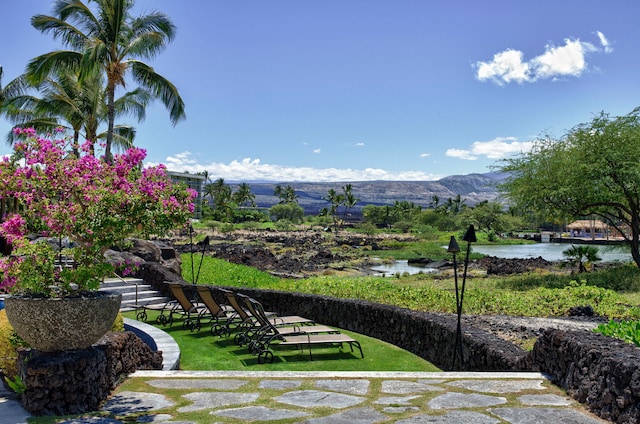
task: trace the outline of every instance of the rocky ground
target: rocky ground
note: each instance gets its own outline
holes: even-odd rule
[[[368,235],[347,233],[336,235],[319,231],[288,232],[268,231],[237,231],[226,233],[207,231],[199,234],[200,238],[206,234],[208,244],[198,243],[192,244],[187,236],[179,238],[177,245],[182,253],[200,254],[204,251],[208,254],[236,263],[248,265],[279,276],[303,277],[325,273],[328,269],[353,274],[372,274],[371,267],[378,263],[375,259],[360,254],[360,250],[377,251],[385,250],[384,242],[413,240],[414,236],[403,234]],[[541,269],[555,269],[558,265],[540,258],[516,259],[507,259],[492,257],[485,257],[470,264],[471,269],[481,270],[491,275],[511,275]],[[420,257],[413,260],[423,265],[439,269],[444,273],[449,272],[453,264],[447,260],[434,261],[428,258]]]
[[[204,252],[229,261],[254,267],[279,276],[302,277],[325,273],[329,270],[352,275],[364,275],[372,273],[370,268],[377,262],[353,253],[363,249],[374,251],[383,250],[383,241],[407,241],[413,236],[400,234],[388,235],[360,235],[347,233],[335,236],[321,231],[291,232],[261,231],[239,231],[228,233],[210,231],[205,234],[209,238],[205,243],[191,244],[189,238],[184,236],[175,244],[181,252],[200,254]],[[607,320],[593,316],[593,311],[586,307],[577,307],[572,312],[573,316],[562,318],[542,318],[478,315],[467,315],[462,318],[463,326],[473,326],[525,347],[529,347],[545,328],[576,329],[590,329]],[[470,269],[492,275],[511,275],[543,269],[560,271],[559,265],[540,258],[518,259],[507,259],[492,257],[485,257],[470,264]],[[443,274],[451,273],[451,261],[432,261],[427,258],[417,258],[421,263],[440,269]]]

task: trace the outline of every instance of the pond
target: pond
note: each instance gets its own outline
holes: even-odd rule
[[[392,276],[396,274],[402,274],[409,273],[407,274],[429,273],[438,271],[434,268],[426,267],[422,265],[413,264],[409,265],[407,260],[398,260],[392,263],[383,264],[372,267],[372,270],[376,272],[373,276]]]
[[[503,258],[516,258],[521,259],[542,257],[544,259],[550,261],[558,261],[566,259],[562,252],[570,248],[572,244],[564,243],[536,243],[532,244],[512,245],[472,245],[472,252]],[[436,269],[418,265],[408,264],[407,260],[399,260],[393,263],[378,265],[372,268],[376,273],[375,276],[390,276],[407,273],[412,274],[436,272]],[[625,247],[621,246],[597,245],[600,257],[606,262],[628,262],[632,260],[629,250]],[[459,261],[464,260],[459,255]],[[445,245],[442,249],[446,249]]]
[[[557,261],[566,259],[562,252],[570,248],[572,245],[568,243],[536,243],[532,244],[512,245],[472,245],[472,252],[480,253],[486,255],[502,258],[516,258],[520,259],[541,257],[546,260],[551,261]],[[600,257],[606,262],[627,262],[632,260],[631,255],[628,249],[624,246],[602,245],[596,245]]]

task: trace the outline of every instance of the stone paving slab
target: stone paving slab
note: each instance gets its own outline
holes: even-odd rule
[[[260,421],[272,421],[286,419],[299,418],[311,415],[305,412],[283,409],[274,409],[261,406],[251,406],[249,407],[231,409],[227,409],[211,412],[211,414],[218,416],[223,416],[248,421],[255,420],[255,417],[260,417]]]
[[[275,421],[299,424],[349,423],[362,424],[393,422],[405,424],[438,423],[444,424],[549,423],[595,424],[604,422],[588,412],[583,406],[569,398],[538,373],[426,373],[272,372],[234,372],[145,371],[133,373],[133,377],[146,379],[139,391],[123,390],[114,394],[105,405],[100,417],[80,417],[67,420],[63,423],[107,424],[126,422],[145,422],[181,424],[201,423],[203,419],[194,420],[193,414],[210,416],[206,423],[270,422]],[[26,421],[4,421],[8,417],[3,414],[0,423],[15,424]]]
[[[568,423],[591,424],[598,424],[604,422],[594,418],[590,418],[579,412],[571,409],[539,408],[500,408],[489,410],[493,413],[510,423],[525,424],[554,423]]]

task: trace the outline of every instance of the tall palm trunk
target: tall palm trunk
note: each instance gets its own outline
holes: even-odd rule
[[[115,117],[115,82],[110,74],[108,78],[107,91],[107,115],[108,125],[106,141],[105,148],[105,162],[111,162],[112,158],[111,152],[111,148],[113,140],[114,125]]]

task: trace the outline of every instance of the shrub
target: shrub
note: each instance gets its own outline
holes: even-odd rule
[[[18,372],[17,367],[17,348],[26,345],[16,334],[13,328],[10,324],[6,315],[6,311],[4,309],[0,311],[0,371],[7,377],[12,377],[16,376]]]
[[[110,331],[115,332],[120,332],[124,331],[124,319],[120,311],[118,313]]]
[[[614,337],[633,344],[640,347],[640,321],[615,321],[611,320],[606,324],[601,324],[595,329],[592,331],[600,333],[606,336]]]

